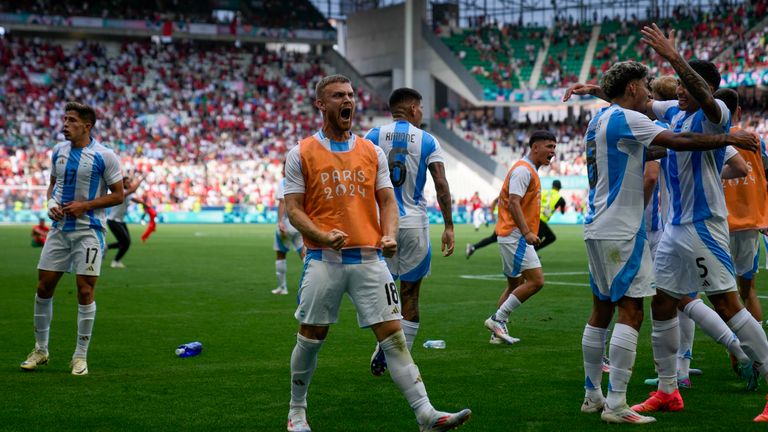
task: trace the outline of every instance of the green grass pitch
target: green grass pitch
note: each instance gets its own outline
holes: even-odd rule
[[[302,266],[296,254],[288,255],[290,296],[276,296],[269,293],[275,286],[272,226],[161,226],[146,245],[138,242],[141,226],[130,226],[135,243],[124,260],[127,269],[109,269],[113,250],[105,260],[96,292],[98,311],[89,357],[90,376],[71,377],[68,365],[76,338],[76,300],[73,277],[65,275],[57,289],[51,331],[51,363],[32,373],[20,372],[18,365],[34,345],[32,310],[39,250],[29,247],[29,226],[0,226],[0,264],[2,270],[0,318],[0,431],[56,430],[133,431],[221,430],[284,431],[289,398],[289,360],[298,325],[293,317],[296,290]],[[457,253],[448,259],[439,256],[439,226],[431,228],[435,252],[431,276],[423,283],[421,303],[421,329],[413,352],[434,406],[445,411],[471,407],[474,417],[461,431],[573,431],[623,428],[603,424],[597,415],[580,414],[583,380],[580,340],[591,304],[581,227],[554,226],[558,241],[540,253],[548,285],[512,315],[510,329],[522,342],[513,346],[491,346],[483,321],[493,312],[504,283],[496,244],[479,251],[468,261],[463,254],[465,244],[490,234],[490,228],[457,227]],[[308,417],[314,431],[416,431],[417,427],[412,412],[388,376],[376,378],[369,374],[369,359],[375,342],[371,331],[358,329],[351,302],[345,298],[339,323],[333,326],[319,357],[319,366],[310,388]],[[704,375],[693,379],[694,389],[684,390],[685,412],[657,414],[658,423],[641,427],[645,430],[758,430],[750,420],[762,410],[767,386],[748,394],[729,368],[725,350],[697,330],[692,366],[704,369]],[[646,302],[646,316],[628,396],[630,403],[640,402],[652,389],[642,381],[654,375],[650,343],[650,301]],[[173,354],[178,344],[196,340],[204,342],[203,355],[181,360]],[[421,345],[427,339],[445,339],[446,350],[425,349]],[[758,277],[758,287],[765,293],[764,271]]]

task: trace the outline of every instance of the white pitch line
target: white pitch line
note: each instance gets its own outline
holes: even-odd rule
[[[460,275],[461,278],[465,279],[488,280],[496,281],[497,280],[506,280],[506,276],[502,274],[482,274],[478,275]],[[554,272],[552,273],[545,273],[544,276],[563,276],[584,275],[588,275],[590,272]]]
[[[482,280],[491,281],[505,281],[507,277],[502,274],[488,274],[486,275],[460,275],[461,278],[466,279]],[[571,282],[555,281],[545,280],[545,285],[553,285],[576,286],[590,287],[590,284],[586,283]],[[561,273],[553,273],[547,275],[581,275],[588,274],[588,272],[565,272]]]
[[[546,281],[546,279],[544,285],[556,285],[575,286],[590,287],[590,284],[586,283],[576,283],[568,282],[550,281]]]

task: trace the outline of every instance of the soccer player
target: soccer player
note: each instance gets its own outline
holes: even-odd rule
[[[503,270],[507,280],[508,297],[495,313],[485,320],[485,325],[495,336],[508,344],[519,343],[519,339],[510,336],[506,325],[509,315],[531,297],[541,290],[544,284],[544,277],[538,257],[534,249],[541,241],[538,237],[541,207],[541,185],[537,169],[543,165],[548,165],[555,154],[556,138],[549,131],[539,130],[532,134],[529,141],[529,150],[525,157],[514,164],[508,173],[502,187],[499,197],[499,218],[496,229],[503,265]]]
[[[278,221],[275,233],[275,239],[273,245],[276,255],[275,265],[278,282],[278,287],[272,290],[272,294],[281,295],[288,295],[287,282],[287,266],[286,257],[291,247],[301,256],[302,260],[305,258],[304,247],[301,234],[291,223],[286,212],[284,196],[285,182],[285,177],[278,182],[275,194],[275,200],[278,201]],[[283,168],[283,174],[286,174]]]
[[[656,420],[652,417],[642,416],[627,406],[626,391],[634,362],[639,331],[643,320],[643,298],[655,295],[653,266],[642,223],[644,207],[643,168],[647,148],[652,145],[680,150],[713,149],[732,144],[754,148],[754,138],[740,133],[732,135],[704,135],[692,133],[674,133],[655,124],[642,113],[649,99],[646,67],[638,62],[628,61],[614,64],[605,74],[598,92],[584,86],[570,88],[563,97],[566,101],[572,93],[598,94],[611,102],[610,106],[599,111],[590,122],[585,137],[589,183],[590,182],[588,213],[585,219],[584,232],[593,296],[592,314],[584,330],[582,341],[585,375],[585,396],[581,412],[592,413],[602,411],[601,419],[614,423],[648,423]],[[601,390],[603,353],[607,329],[613,317],[614,308],[618,308],[618,317],[610,342],[610,366],[608,396],[604,398]]]
[[[535,250],[537,251],[553,243],[557,239],[554,233],[549,227],[547,223],[556,210],[560,210],[561,214],[565,212],[565,201],[560,194],[561,184],[560,180],[554,180],[551,189],[541,194],[541,211],[539,227],[537,235],[542,242],[535,246]],[[496,229],[492,234],[476,243],[466,245],[465,256],[468,259],[479,249],[489,245],[498,241]],[[498,198],[495,198],[490,207],[491,213],[497,205]]]
[[[765,143],[759,138],[762,151],[758,153],[739,150],[740,155],[747,161],[749,172],[747,176],[724,181],[723,186],[728,214],[728,224],[730,232],[730,246],[740,296],[747,309],[758,322],[762,322],[762,312],[761,305],[756,293],[754,276],[758,269],[759,244],[761,235],[759,230],[768,228],[768,191],[766,187],[766,174],[763,161],[767,157]],[[715,92],[715,97],[724,101],[729,110],[733,113],[733,122],[738,123],[741,116],[738,93],[731,89],[720,89]],[[729,130],[741,130],[735,126]]]
[[[422,280],[430,273],[431,257],[431,246],[429,234],[429,222],[424,195],[424,188],[427,179],[426,172],[430,173],[434,182],[438,201],[444,221],[444,228],[441,238],[441,251],[446,258],[453,253],[455,244],[450,191],[445,174],[442,150],[438,140],[427,132],[419,128],[423,115],[421,94],[412,88],[398,88],[392,92],[389,101],[389,108],[394,121],[386,125],[372,129],[364,136],[383,150],[388,159],[390,175],[399,211],[399,230],[396,238],[398,249],[394,256],[385,260],[394,280],[400,279],[400,297],[403,317],[400,323],[406,339],[406,345],[410,351],[420,326],[419,297]],[[376,376],[382,375],[386,369],[386,357],[378,344],[371,358],[371,373]]]
[[[701,371],[690,367],[693,346],[695,325],[699,324],[702,330],[716,341],[726,347],[736,361],[734,368],[747,382],[747,389],[755,390],[759,378],[751,362],[741,348],[738,340],[719,315],[700,300],[697,292],[687,296],[682,296],[677,313],[680,332],[680,344],[677,351],[677,377],[678,387],[687,388],[691,387],[690,375]],[[663,219],[659,214],[662,197],[665,203],[664,208],[668,209],[668,192],[661,190],[656,182],[660,169],[659,161],[647,161],[645,169],[646,219],[646,229],[652,254],[654,258],[663,232]],[[663,76],[652,80],[651,85],[654,100],[659,101],[677,100],[677,79],[672,76]],[[725,178],[732,175],[738,176],[746,172],[746,163],[734,148],[726,148],[726,152],[723,170],[721,177]],[[658,386],[658,378],[644,380],[646,384]],[[656,120],[657,124],[668,127],[667,121]],[[695,286],[691,290],[696,291],[699,287]]]
[[[40,247],[44,246],[46,239],[50,229],[45,223],[45,218],[40,218],[38,225],[35,225],[32,230],[31,237],[32,237],[31,244],[34,247]]]
[[[555,242],[556,238],[548,223],[552,215],[558,210],[563,214],[565,211],[566,204],[564,198],[559,194],[562,187],[560,180],[553,180],[551,189],[543,192],[541,196],[541,210],[538,236],[541,241],[537,246],[535,250],[539,250]]]
[[[53,150],[50,181],[47,193],[48,201],[48,215],[54,222],[42,251],[38,267],[38,282],[34,308],[35,348],[20,366],[23,370],[31,371],[49,361],[48,348],[49,332],[53,306],[52,299],[57,284],[64,272],[74,268],[76,276],[78,307],[76,348],[71,363],[73,375],[88,375],[87,353],[92,333],[96,310],[94,291],[105,249],[105,208],[120,204],[124,198],[122,176],[119,160],[114,152],[96,141],[89,135],[96,122],[96,114],[92,107],[76,102],[70,102],[65,105],[63,124],[63,133],[67,141],[57,144]]]
[[[727,216],[727,210],[720,180],[725,149],[705,152],[703,148],[697,151],[670,151],[662,168],[669,185],[670,203],[669,217],[657,252],[655,265],[658,291],[652,302],[653,327],[652,344],[659,382],[658,389],[645,402],[632,406],[636,412],[650,412],[662,410],[678,411],[683,409],[683,401],[678,390],[676,353],[680,342],[679,326],[676,313],[681,298],[689,294],[693,285],[707,294],[716,311],[737,336],[745,353],[758,364],[761,375],[768,374],[768,341],[761,327],[742,305],[736,292],[733,264],[730,255]],[[674,30],[667,36],[654,24],[643,28],[643,41],[669,62],[679,76],[678,101],[654,102],[646,103],[646,113],[651,108],[653,116],[667,120],[676,131],[701,131],[713,134],[726,134],[730,127],[730,112],[723,102],[714,98],[713,93],[719,86],[721,78],[716,66],[709,62],[699,61],[686,62],[676,49]],[[768,404],[763,412],[754,421],[768,421]],[[756,137],[742,130],[729,135],[746,134],[752,143],[757,144]]]
[[[479,192],[475,192],[475,194],[470,198],[470,203],[472,210],[471,216],[473,225],[476,231],[478,231],[480,227],[485,221],[485,211],[482,200],[479,195]]]
[[[137,200],[131,196],[135,193],[143,180],[141,177],[137,182],[132,183],[129,177],[125,176],[123,179],[124,199],[120,204],[111,208],[107,217],[107,224],[110,230],[115,237],[117,241],[108,245],[108,249],[119,249],[111,264],[111,268],[125,268],[122,259],[129,249],[131,242],[130,232],[124,220],[128,205],[131,201],[139,203],[142,201]]]
[[[398,206],[392,189],[386,157],[381,149],[369,141],[350,133],[355,109],[354,91],[348,78],[340,75],[324,77],[317,85],[315,106],[322,112],[323,124],[321,131],[304,139],[287,154],[285,200],[290,221],[302,234],[308,251],[295,316],[300,324],[297,340],[291,358],[291,397],[287,431],[311,431],[306,419],[308,388],[317,364],[318,353],[328,333],[330,324],[337,322],[342,294],[347,293],[355,304],[359,326],[371,328],[385,354],[391,377],[413,409],[421,431],[442,431],[455,428],[469,419],[471,411],[466,409],[454,414],[436,411],[430,402],[418,369],[411,358],[400,324],[400,304],[396,286],[382,256],[392,257],[397,252]]]
[[[144,211],[144,215],[148,216],[148,222],[147,227],[143,233],[141,237],[142,243],[146,243],[148,239],[156,230],[156,223],[157,213],[153,206],[150,206],[148,196],[145,195],[144,199],[141,203]]]

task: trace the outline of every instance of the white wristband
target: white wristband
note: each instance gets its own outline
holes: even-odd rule
[[[52,199],[49,199],[47,204],[48,208],[49,209],[54,208],[59,206],[59,204],[55,199],[51,198]]]

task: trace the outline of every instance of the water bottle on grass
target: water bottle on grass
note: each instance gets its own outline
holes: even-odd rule
[[[175,352],[178,357],[183,358],[195,356],[201,353],[203,347],[201,342],[196,341],[180,345]]]
[[[424,348],[439,349],[444,349],[446,348],[446,344],[444,340],[427,340],[423,345]]]

